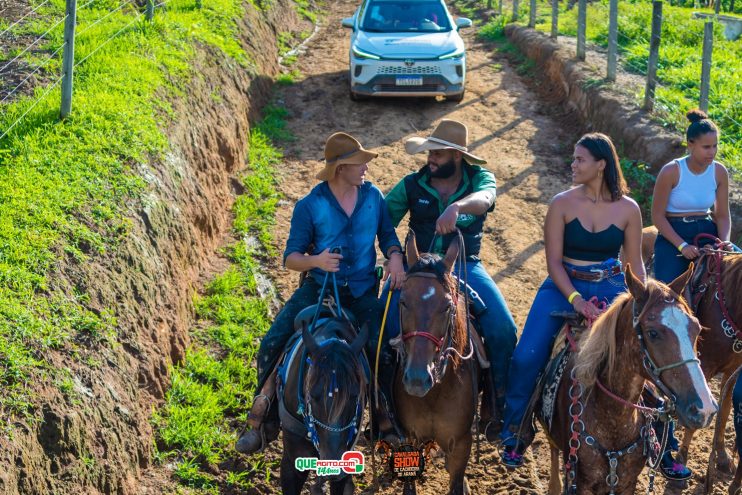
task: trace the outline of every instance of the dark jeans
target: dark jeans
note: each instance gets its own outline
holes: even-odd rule
[[[297,289],[278,314],[267,333],[262,338],[257,358],[258,368],[258,383],[255,394],[261,390],[267,378],[275,367],[288,341],[294,332],[294,320],[298,313],[305,308],[318,302],[319,294],[322,286],[309,276],[302,286]],[[370,337],[366,347],[369,357],[373,338],[378,332],[381,316],[381,309],[374,288],[370,289],[360,297],[354,298],[347,287],[339,287],[339,294],[341,306],[350,310],[357,320],[359,328],[366,322],[369,326],[369,333]],[[332,292],[332,283],[330,279],[327,285]]]
[[[732,412],[736,436],[735,443],[737,450],[742,458],[742,380],[737,379],[733,391],[733,398],[732,396],[733,405]]]
[[[666,283],[671,282],[687,270],[691,261],[683,256],[676,247],[659,233],[655,242],[654,259],[654,275],[656,279]],[[684,221],[682,217],[667,217],[668,221],[675,232],[686,242],[692,244],[696,235],[703,233],[718,236],[716,224],[708,217],[704,219],[694,219],[694,221]],[[709,239],[700,239],[698,247],[714,242]]]

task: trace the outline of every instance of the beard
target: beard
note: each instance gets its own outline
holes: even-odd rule
[[[433,178],[440,178],[445,179],[451,177],[456,171],[456,164],[453,158],[452,159],[440,166],[438,168],[435,172],[431,171],[429,175]],[[431,163],[428,163],[429,168]]]

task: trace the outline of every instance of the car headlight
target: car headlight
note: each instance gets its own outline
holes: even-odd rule
[[[452,59],[456,59],[461,58],[464,56],[465,52],[465,48],[461,47],[451,52],[443,54],[438,57],[439,60]]]
[[[379,60],[382,58],[380,56],[364,51],[355,46],[352,47],[352,52],[353,54],[356,58],[365,59]]]

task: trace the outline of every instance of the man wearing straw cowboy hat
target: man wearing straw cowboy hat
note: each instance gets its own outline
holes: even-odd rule
[[[378,335],[381,316],[381,309],[375,290],[376,239],[384,256],[389,259],[386,276],[396,285],[404,275],[400,244],[390,220],[381,191],[365,179],[368,163],[378,154],[364,149],[356,139],[346,133],[336,132],[327,139],[324,150],[325,166],[316,176],[321,182],[306,196],[295,204],[289,235],[283,258],[286,268],[301,272],[308,271],[310,275],[286,303],[263,338],[258,353],[258,382],[252,408],[248,416],[248,424],[251,428],[243,433],[237,442],[236,451],[249,454],[263,450],[278,434],[278,415],[273,403],[275,380],[269,379],[282,352],[294,330],[294,319],[301,310],[317,302],[325,272],[334,272],[337,280],[341,305],[351,311],[357,319],[359,327],[368,322],[370,336]],[[337,247],[341,248],[339,255],[330,251]]]
[[[477,293],[482,302],[474,312],[483,336],[495,389],[497,416],[501,421],[509,361],[516,343],[516,325],[501,293],[479,259],[483,225],[488,212],[494,211],[496,187],[494,174],[479,165],[487,164],[485,160],[468,151],[468,129],[463,123],[443,119],[428,138],[414,137],[406,140],[405,147],[408,154],[428,153],[427,164],[417,172],[406,176],[391,190],[385,199],[395,228],[409,211],[409,227],[415,233],[417,245],[422,249],[443,255],[456,234],[456,227],[462,232],[465,246],[465,274],[456,266],[454,271],[457,276],[468,281],[469,286]],[[384,343],[399,333],[398,299],[400,291],[394,291],[384,334]],[[382,365],[391,358],[388,351],[382,355],[379,379],[387,393],[391,389],[392,377],[381,373],[394,367]],[[489,425],[485,420],[487,438],[494,439],[501,425],[497,421]],[[386,291],[381,299],[385,301]]]

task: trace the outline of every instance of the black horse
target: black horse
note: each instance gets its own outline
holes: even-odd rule
[[[300,493],[312,467],[303,458],[317,457],[321,460],[344,460],[357,441],[366,401],[366,392],[369,379],[369,368],[362,350],[368,336],[368,329],[365,325],[357,336],[353,325],[347,318],[333,318],[317,320],[314,332],[310,332],[306,323],[302,323],[302,339],[293,350],[288,352],[279,375],[279,409],[283,434],[283,452],[280,474],[282,493],[287,495]],[[354,484],[347,470],[341,470],[339,474],[322,477],[329,481],[331,494],[353,494]],[[356,465],[362,466],[362,459],[355,458]]]

